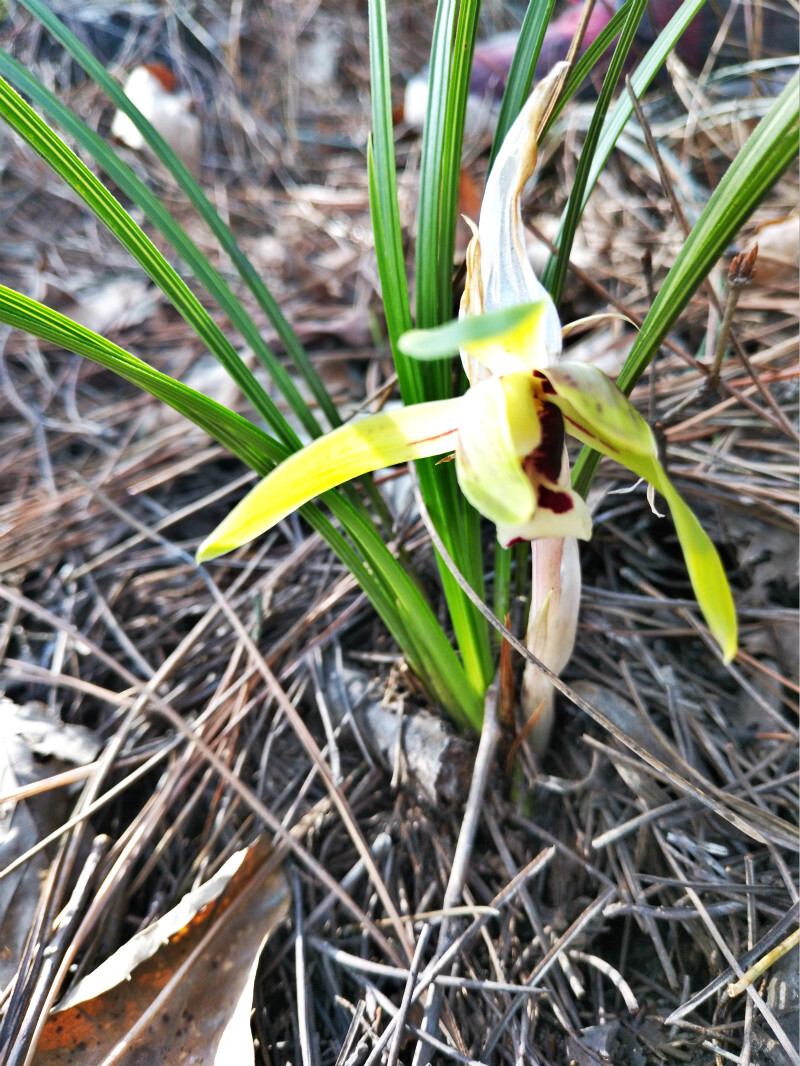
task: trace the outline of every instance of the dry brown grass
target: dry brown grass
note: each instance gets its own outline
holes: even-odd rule
[[[726,984],[797,925],[797,759],[797,278],[765,273],[741,297],[733,328],[751,369],[734,354],[726,361],[719,390],[702,392],[707,337],[715,337],[719,315],[704,291],[697,294],[635,398],[663,430],[671,472],[723,553],[740,613],[741,651],[731,667],[722,666],[698,617],[670,524],[651,515],[640,495],[609,495],[626,482],[603,465],[596,484],[596,535],[583,551],[585,589],[578,647],[566,676],[580,703],[561,701],[555,743],[538,773],[523,752],[510,779],[485,749],[467,806],[430,806],[374,763],[347,714],[347,692],[416,712],[420,694],[362,594],[325,547],[296,520],[202,574],[191,553],[249,478],[214,444],[102,369],[21,335],[0,329],[2,390],[0,473],[0,668],[6,697],[91,730],[102,749],[80,785],[47,793],[50,829],[93,803],[90,815],[50,844],[51,866],[33,922],[44,931],[21,959],[9,1014],[35,1001],[37,965],[92,839],[110,836],[97,882],[135,837],[101,923],[78,949],[78,976],[171,905],[262,825],[234,781],[242,781],[271,811],[273,834],[293,829],[298,846],[286,862],[298,891],[292,925],[265,955],[253,1023],[259,1062],[421,1062],[424,988],[436,981],[435,1061],[553,1064],[798,1063],[796,953],[738,1000],[727,997]],[[367,58],[363,6],[350,1],[303,12],[293,5],[243,4],[240,36],[226,46],[229,10],[208,8],[220,47],[216,59],[173,32],[173,58],[205,118],[203,182],[257,264],[343,405],[357,405],[389,380],[366,194]],[[1,281],[72,313],[91,288],[140,273],[37,160],[3,132]],[[615,306],[640,319],[682,242],[682,231],[640,149],[614,157],[588,210],[565,303],[565,319]],[[756,102],[737,109],[678,69],[677,89],[652,98],[647,113],[691,220],[759,113],[761,85],[748,85]],[[161,298],[138,289],[128,318],[107,323],[108,336],[159,368],[236,402],[189,330]],[[5,45],[39,69],[90,122],[107,129],[109,108],[20,17]],[[580,145],[581,109],[571,109],[529,204],[534,227],[552,234]],[[424,54],[428,6],[391,6],[397,65],[407,74]],[[335,79],[321,87],[304,83],[309,44],[317,35],[337,46]],[[215,262],[227,266],[164,177],[135,161]],[[432,571],[431,544],[415,516],[399,515],[401,538],[422,577]],[[408,134],[400,140],[402,210],[412,225],[418,143]],[[795,173],[776,187],[746,232],[797,207]],[[611,367],[624,357],[630,331],[620,326],[582,345]],[[230,769],[220,776],[176,724],[176,714]],[[125,59],[146,58],[147,34],[130,33]],[[710,279],[724,300],[725,260]],[[472,915],[438,913],[456,902],[476,909]],[[31,772],[44,777],[65,765],[55,759]],[[359,852],[359,840],[372,848],[373,871]]]

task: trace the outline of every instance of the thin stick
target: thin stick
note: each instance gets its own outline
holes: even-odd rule
[[[500,732],[497,716],[497,708],[499,697],[499,687],[496,680],[489,687],[486,694],[482,732],[462,824],[443,901],[443,910],[459,905],[462,899],[476,834],[480,820]],[[426,1008],[421,1031],[432,1035],[438,1027],[443,1001],[444,989],[435,984]],[[455,922],[451,917],[442,922],[436,956],[443,954],[452,943]],[[420,1041],[417,1046],[413,1061],[414,1066],[426,1066],[430,1062],[431,1046]]]
[[[779,945],[766,954],[753,965],[735,982],[728,985],[727,991],[730,998],[735,998],[743,992],[782,957],[800,944],[800,928],[791,934]]]

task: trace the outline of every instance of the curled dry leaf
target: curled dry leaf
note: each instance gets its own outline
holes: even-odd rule
[[[162,294],[145,280],[133,278],[118,278],[106,282],[90,291],[83,292],[77,296],[73,304],[64,308],[64,314],[97,333],[124,330],[143,323],[152,317],[162,299]]]
[[[14,870],[0,881],[0,984],[4,989],[14,979],[24,952],[26,940],[38,907],[40,882],[46,873],[48,863],[41,851],[23,866]],[[0,868],[4,869],[37,843],[43,833],[30,803],[19,801],[0,804]],[[13,793],[17,788],[32,779],[33,759],[20,738],[6,735],[0,753],[0,789],[3,794]],[[5,709],[0,704],[0,715]]]
[[[126,95],[189,168],[195,171],[200,161],[202,134],[200,120],[192,111],[192,98],[188,93],[176,91],[176,79],[170,70],[160,63],[150,63],[134,68],[124,85]],[[151,154],[151,150],[140,131],[124,113],[116,111],[111,128],[112,137],[131,148]]]
[[[249,1019],[257,964],[265,941],[287,915],[289,893],[282,871],[269,861],[269,845],[261,840],[231,857],[210,881],[187,895],[176,907],[139,934],[78,985],[44,1027],[33,1062],[34,1066],[94,1066],[107,1061],[122,1066],[145,1063],[175,1066],[189,1062],[197,1066],[254,1063]]]
[[[788,282],[796,284],[798,271],[800,264],[800,216],[794,215],[786,218],[770,221],[759,226],[754,237],[744,249],[745,253],[750,252],[757,246],[757,257],[754,274],[754,282],[761,286],[773,285]]]

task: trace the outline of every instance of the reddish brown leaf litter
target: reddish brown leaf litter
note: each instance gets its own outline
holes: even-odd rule
[[[38,892],[4,979],[0,1061],[24,1063],[51,1008],[141,930],[152,927],[260,833],[270,835],[292,882],[292,914],[269,941],[255,985],[252,1030],[256,1063],[462,1062],[771,1064],[797,1061],[797,955],[789,955],[735,1000],[726,988],[797,928],[797,274],[790,264],[798,182],[791,172],[775,188],[682,316],[634,398],[661,432],[670,472],[722,550],[739,609],[742,649],[731,667],[722,667],[697,616],[670,523],[655,516],[621,473],[602,466],[592,497],[597,533],[582,555],[586,579],[579,637],[552,749],[537,770],[523,739],[510,775],[497,756],[514,743],[487,735],[473,774],[474,738],[459,739],[451,790],[432,801],[415,792],[413,751],[447,752],[449,741],[396,743],[423,703],[421,691],[358,589],[314,535],[293,519],[249,549],[198,572],[191,552],[250,481],[250,475],[203,436],[102,370],[16,333],[2,333],[0,451],[0,676],[12,705],[48,716],[55,731],[83,726],[100,747],[75,768],[61,752],[30,755],[31,777],[17,768],[3,809],[12,830],[34,797],[56,820],[32,817],[4,849],[5,883],[33,868]],[[254,260],[346,410],[391,391],[367,205],[368,55],[363,5],[347,2],[314,9],[262,4],[205,7],[202,35],[177,14],[127,15],[120,57],[126,65],[168,58],[203,122],[202,182]],[[63,309],[116,307],[109,336],[156,366],[221,396],[224,386],[186,326],[36,159],[3,133],[1,280]],[[630,126],[587,207],[563,307],[565,321],[613,309],[640,323],[685,237],[639,127]],[[671,189],[690,225],[770,98],[764,67],[722,68],[713,49],[701,78],[671,62],[669,81],[643,102]],[[89,122],[107,131],[113,110],[23,15],[3,28],[4,46],[36,67]],[[587,123],[587,104],[576,102],[553,133],[527,214],[542,237],[553,236]],[[382,480],[395,517],[396,545],[429,591],[436,587],[430,542],[400,471]],[[433,5],[391,5],[389,13],[395,71],[412,74],[427,51]],[[718,339],[730,260],[759,243],[752,283],[738,296],[717,388],[705,387]],[[631,327],[618,319],[569,344],[613,373],[631,345]],[[220,268],[229,267],[165,177],[132,153],[128,156]],[[418,178],[419,139],[398,128],[400,206],[411,242]],[[212,998],[219,984],[206,955],[190,983]],[[487,145],[472,144],[467,187],[480,189]],[[157,1062],[181,1050],[172,1010],[168,1032]],[[141,285],[141,303],[120,302],[119,280]],[[521,633],[525,603],[513,601],[509,628]],[[770,230],[779,267],[765,270]],[[39,777],[63,775],[49,791]]]
[[[33,1062],[40,1066],[90,1065],[111,1060],[121,1062],[198,1063],[246,1062],[253,1054],[249,1022],[255,966],[267,939],[285,917],[288,909],[288,889],[279,868],[268,863],[270,852],[263,842],[234,857],[233,872],[223,868],[216,878],[184,898],[177,907],[140,933],[72,991],[68,1003],[51,1015],[41,1033]]]

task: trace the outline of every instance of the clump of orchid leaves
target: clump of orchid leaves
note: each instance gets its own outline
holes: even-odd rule
[[[535,275],[526,254],[520,208],[521,194],[535,167],[540,129],[564,73],[560,66],[534,90],[504,140],[487,183],[478,222],[467,252],[466,280],[459,319],[441,327],[405,332],[398,345],[406,356],[424,361],[459,354],[470,386],[461,396],[411,405],[354,420],[318,438],[284,461],[256,485],[199,547],[197,560],[213,559],[262,534],[306,502],[343,482],[397,463],[453,455],[459,487],[474,509],[496,525],[498,540],[504,548],[527,540],[532,546],[532,597],[526,642],[533,655],[553,673],[560,674],[573,652],[579,611],[581,579],[577,541],[591,538],[592,518],[584,499],[571,487],[567,435],[621,464],[647,483],[650,506],[656,491],[668,502],[698,604],[727,662],[737,651],[737,625],[732,597],[717,550],[664,471],[651,428],[623,393],[602,371],[588,364],[562,361],[562,331],[555,305]],[[526,666],[521,701],[524,714],[537,716],[536,743],[544,744],[552,721],[553,690],[550,681],[535,664]]]
[[[485,618],[436,552],[449,625],[446,631],[418,583],[395,555],[385,504],[367,477],[358,491],[343,482],[380,467],[414,460],[425,505],[442,544],[480,602],[486,599],[486,572],[493,570],[494,615],[505,618],[510,600],[512,553],[500,543],[531,542],[532,583],[527,642],[535,659],[558,675],[571,655],[581,597],[577,541],[591,535],[591,518],[583,501],[599,451],[619,461],[664,497],[672,513],[699,605],[726,659],[735,654],[737,622],[718,555],[659,463],[651,431],[614,385],[591,367],[561,362],[561,332],[555,306],[526,261],[519,211],[521,189],[533,170],[543,114],[557,113],[615,41],[562,219],[555,254],[542,275],[557,304],[576,226],[606,161],[633,110],[625,92],[612,102],[648,0],[627,0],[571,70],[561,91],[557,72],[526,101],[553,4],[529,4],[500,110],[493,152],[495,160],[468,260],[469,276],[459,322],[446,324],[452,305],[452,272],[460,162],[472,53],[479,32],[480,3],[439,3],[431,47],[428,114],[422,146],[416,231],[415,320],[412,316],[397,189],[388,24],[385,0],[368,0],[373,129],[367,153],[371,210],[387,330],[405,408],[345,425],[317,370],[261,277],[202,188],[101,63],[43,0],[19,1],[130,120],[205,222],[280,340],[290,366],[275,356],[239,295],[159,198],[100,133],[92,129],[23,63],[0,47],[0,119],[34,151],[123,246],[229,374],[249,406],[249,418],[188,387],[100,335],[23,293],[0,285],[0,322],[94,361],[174,408],[261,476],[269,475],[200,547],[205,560],[259,535],[296,507],[359,583],[431,697],[460,726],[481,728],[485,692],[496,670],[496,650]],[[625,393],[632,388],[702,282],[780,175],[795,162],[800,144],[800,99],[796,74],[750,135],[707,202],[654,301],[617,381]],[[631,75],[632,91],[643,95],[703,3],[683,0]],[[66,141],[75,142],[159,234],[239,336],[232,340],[160,249]],[[541,712],[543,734],[553,697],[548,677],[532,665],[525,670],[521,700],[525,715]],[[492,566],[485,560],[481,515],[496,524],[499,540]],[[281,398],[279,404],[247,365],[242,352],[254,352]],[[460,352],[470,386],[454,397],[451,355]],[[586,444],[570,477],[563,441],[569,435]],[[298,386],[301,380],[315,403],[310,407]],[[313,441],[303,451],[297,427]],[[335,484],[319,503],[306,502]]]

